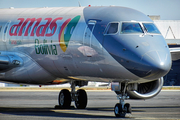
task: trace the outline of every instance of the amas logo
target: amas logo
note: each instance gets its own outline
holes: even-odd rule
[[[62,24],[60,32],[58,36],[59,44],[63,52],[65,52],[68,46],[69,42],[69,41],[76,26],[80,18],[80,16],[77,16],[72,19],[70,18],[68,19]]]
[[[18,18],[18,20],[20,20],[18,24],[16,24],[12,25],[9,31],[9,35],[12,36],[20,36],[25,35],[23,36],[28,36],[29,32],[30,34],[30,36],[34,36],[36,34],[37,37],[43,36],[47,36],[48,37],[52,36],[55,32],[57,28],[56,20],[60,20],[64,19],[61,17],[59,17],[52,20],[52,18],[47,18],[43,19],[47,21],[45,22],[47,23],[39,25],[42,20],[42,18],[27,18],[25,21],[24,18]],[[48,25],[51,31],[53,30],[54,32],[46,33],[45,35],[46,30],[48,27]],[[36,23],[33,26],[33,24],[35,21]],[[28,25],[26,28],[27,23]],[[24,35],[23,33],[24,30]]]
[[[12,36],[29,36],[27,35],[40,37],[44,36],[49,37],[53,36],[57,29],[57,24],[56,22],[63,19],[63,17],[59,17],[54,19],[50,18],[45,18],[44,20],[46,21],[45,24],[39,24],[42,22],[42,18],[26,18],[28,19],[20,18],[16,19],[20,21],[18,22],[20,23],[12,25],[9,31],[9,35]],[[65,52],[68,46],[69,41],[74,30],[80,18],[80,14],[72,19],[70,18],[66,20],[65,21],[62,25],[60,31],[60,33],[58,33],[58,39],[60,47],[61,48],[63,52]],[[49,28],[51,30],[48,30]],[[47,32],[48,31],[48,34]]]

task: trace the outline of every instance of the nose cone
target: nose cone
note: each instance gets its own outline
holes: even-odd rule
[[[143,55],[142,56],[141,61],[144,65],[144,69],[147,71],[148,71],[144,77],[144,78],[148,79],[152,79],[159,78],[167,74],[169,71],[171,67],[172,62],[171,61],[171,56],[169,52],[165,51],[152,51],[148,52]]]

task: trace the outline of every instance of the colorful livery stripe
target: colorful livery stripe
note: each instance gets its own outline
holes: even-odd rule
[[[69,42],[69,41],[74,30],[80,18],[80,16],[78,16],[74,17],[71,21],[71,18],[68,19],[62,24],[59,36],[58,35],[59,43],[59,44],[63,52],[65,52],[68,46]]]

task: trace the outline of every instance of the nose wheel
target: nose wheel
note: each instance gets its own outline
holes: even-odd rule
[[[131,114],[131,107],[129,103],[127,103],[123,106],[122,104],[118,103],[117,103],[114,108],[114,113],[116,117],[126,117],[124,116],[128,113]]]

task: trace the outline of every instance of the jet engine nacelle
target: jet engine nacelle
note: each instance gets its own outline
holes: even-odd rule
[[[3,70],[1,71],[0,72],[0,80],[2,81],[19,83],[22,84],[22,83],[29,84],[51,84],[52,81],[56,79],[56,77],[52,75],[52,74],[47,71],[35,61],[29,56],[25,54],[14,52],[1,52],[0,59],[0,70]],[[8,71],[5,70],[9,69],[8,70]]]
[[[139,84],[137,83],[131,83],[127,85],[127,95],[128,95],[130,99],[146,99],[151,98],[157,95],[161,90],[163,86],[163,77],[159,78],[158,80],[156,80],[149,82]],[[114,91],[118,94],[120,93],[118,92],[122,89],[124,89],[124,87],[123,83],[116,82],[112,82],[111,84],[111,88],[113,92]]]
[[[4,72],[16,67],[19,67],[23,65],[23,61],[19,56],[12,54],[8,54],[2,55],[1,51],[0,53],[0,72]]]
[[[163,77],[162,77],[157,80],[145,83],[137,84],[137,89],[135,90],[131,90],[131,88],[132,87],[128,86],[127,93],[131,100],[132,99],[146,99],[154,97],[160,92],[163,86]]]

